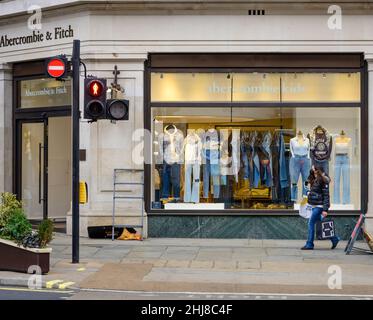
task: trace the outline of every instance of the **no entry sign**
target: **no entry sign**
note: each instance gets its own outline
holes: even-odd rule
[[[47,71],[48,75],[54,78],[58,78],[63,77],[66,71],[66,59],[65,59],[62,57],[54,57],[49,60],[47,64]]]

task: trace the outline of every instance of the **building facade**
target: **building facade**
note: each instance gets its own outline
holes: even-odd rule
[[[81,39],[81,55],[89,74],[107,78],[109,83],[114,81],[114,65],[119,69],[118,82],[124,89],[124,97],[130,101],[129,120],[113,122],[106,120],[91,123],[81,118],[81,180],[88,182],[89,202],[81,206],[81,235],[87,235],[87,226],[111,225],[113,180],[113,169],[120,168],[144,170],[145,219],[146,235],[153,237],[272,238],[299,239],[306,235],[306,220],[298,216],[299,204],[306,190],[303,184],[312,164],[321,165],[331,178],[331,213],[337,224],[337,231],[347,238],[359,213],[366,212],[368,229],[371,225],[371,184],[373,177],[369,170],[372,94],[369,85],[372,75],[372,6],[368,3],[339,2],[339,7],[330,7],[329,2],[303,3],[297,1],[237,2],[147,1],[93,2],[67,1],[41,3],[41,30],[29,27],[31,14],[21,1],[8,1],[0,3],[0,191],[13,191],[22,199],[29,219],[48,217],[67,221],[67,232],[71,233],[71,80],[57,81],[45,76],[45,60],[60,54],[71,56],[73,39]],[[117,222],[137,224],[142,206],[137,199],[118,202]],[[141,188],[122,187],[122,195],[141,195]],[[122,177],[134,181],[142,177],[135,173]],[[82,67],[81,90],[82,109],[84,72]]]

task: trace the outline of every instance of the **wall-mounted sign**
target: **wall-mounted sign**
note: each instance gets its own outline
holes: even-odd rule
[[[31,34],[14,37],[10,36],[6,34],[1,36],[0,41],[0,48],[5,47],[10,47],[35,43],[39,43],[68,38],[74,38],[74,31],[70,24],[67,28],[61,27],[56,27],[52,30],[48,30],[44,32],[36,31],[34,30]]]
[[[151,73],[151,102],[157,102],[360,102],[360,73],[256,73]]]
[[[20,108],[35,108],[46,107],[67,106],[71,106],[71,81],[68,79],[64,81],[60,81],[53,79],[33,79],[31,80],[24,80],[20,81]]]

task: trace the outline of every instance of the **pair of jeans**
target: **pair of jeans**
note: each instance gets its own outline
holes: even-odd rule
[[[198,203],[199,201],[200,178],[200,164],[196,162],[197,163],[186,163],[185,166],[185,172],[184,193],[184,202],[189,203],[189,202],[194,203]]]
[[[243,178],[245,179],[249,179],[250,177],[250,170],[248,154],[248,146],[246,146],[242,141],[241,146],[241,154],[243,166]]]
[[[350,204],[350,162],[348,154],[336,154],[335,159],[334,185],[334,201],[337,205],[341,203],[340,195],[340,191],[341,175],[342,177],[342,187],[343,195],[342,204]]]
[[[312,164],[313,165],[316,167],[321,167],[324,171],[325,173],[329,175],[329,160],[321,160],[313,159]]]
[[[262,164],[262,183],[267,187],[271,187],[273,186],[272,171],[272,165],[271,160],[268,160],[268,163],[264,164],[264,161]]]
[[[293,201],[297,201],[298,199],[298,183],[300,175],[302,176],[302,195],[305,196],[307,195],[307,191],[305,185],[305,183],[308,177],[310,170],[311,164],[310,159],[306,156],[296,156],[290,158],[289,167],[292,188],[291,189],[291,200]]]
[[[285,149],[285,143],[283,135],[281,134],[279,138],[279,174],[280,186],[281,188],[285,188],[289,187],[289,171],[288,159],[286,158]]]
[[[323,208],[319,207],[315,207],[312,209],[312,213],[310,218],[308,222],[308,238],[306,243],[306,247],[309,248],[314,248],[315,225],[317,222],[322,220],[322,216]],[[332,243],[332,244],[336,243],[339,239],[336,235],[330,239]]]
[[[268,187],[272,187],[273,185],[273,177],[272,156],[272,152],[271,150],[272,136],[269,132],[264,135],[261,145],[261,148],[263,153],[268,161],[268,163],[267,164],[261,163],[262,165],[263,175],[262,182]]]
[[[166,198],[170,197],[170,187],[172,187],[173,194],[173,197],[177,199],[180,198],[180,164],[176,163],[171,164],[165,163],[163,164],[162,175],[162,193],[161,198],[165,199]]]
[[[253,170],[251,178],[251,184],[254,188],[258,188],[260,180],[260,161],[258,153],[255,153],[254,151],[253,160]]]
[[[215,198],[219,198],[220,186],[220,169],[219,164],[214,164],[207,156],[205,160],[206,162],[203,167],[203,194],[204,198],[208,198],[209,191],[210,187],[210,175],[212,179],[213,189],[213,197]]]

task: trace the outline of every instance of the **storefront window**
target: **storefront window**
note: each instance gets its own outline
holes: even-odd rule
[[[157,87],[157,105],[151,108],[152,152],[153,156],[151,190],[151,208],[169,210],[297,210],[307,189],[304,183],[308,177],[312,164],[323,168],[330,176],[331,211],[361,210],[361,189],[360,108],[358,103],[353,108],[342,103],[360,102],[360,74],[337,74],[297,75],[299,82],[294,82],[294,74],[273,74],[257,73],[252,75],[244,74],[231,74],[227,80],[231,81],[231,103],[224,107],[198,104],[187,106],[163,106],[160,102],[165,97],[161,86]],[[340,106],[317,106],[320,101],[334,102],[343,101]],[[258,102],[257,106],[235,106],[234,102]],[[263,101],[284,102],[271,107],[267,103],[261,107]],[[317,83],[330,77],[325,88]],[[193,99],[199,100],[197,92],[189,92]],[[312,102],[312,105],[295,105],[296,102]],[[162,102],[169,102],[177,98],[170,93],[173,98]],[[174,88],[179,85],[175,77]],[[205,83],[199,90],[209,86]],[[217,89],[216,81],[212,88]],[[286,104],[286,99],[292,106]]]

